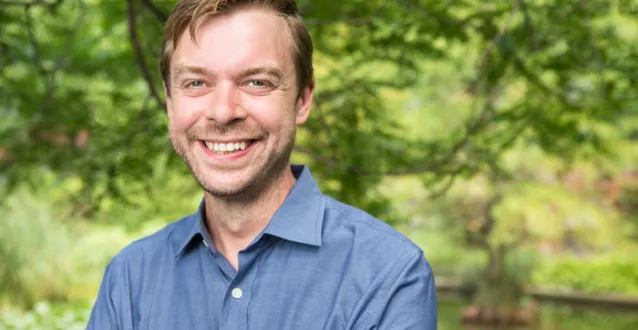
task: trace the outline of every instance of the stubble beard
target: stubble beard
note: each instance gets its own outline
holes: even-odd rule
[[[248,202],[257,199],[273,185],[283,175],[284,171],[288,170],[291,154],[294,147],[296,132],[296,127],[295,125],[285,138],[286,138],[284,145],[279,149],[272,150],[270,154],[261,156],[253,162],[251,173],[248,173],[234,180],[240,182],[235,186],[230,186],[222,187],[216,186],[211,182],[214,178],[207,179],[207,175],[204,173],[205,169],[200,168],[199,164],[194,156],[194,149],[198,147],[198,143],[196,139],[192,138],[193,134],[188,132],[183,138],[178,137],[171,131],[169,135],[172,146],[175,151],[184,162],[197,182],[204,191],[213,197],[222,200]],[[268,135],[266,133],[262,141],[266,141]]]

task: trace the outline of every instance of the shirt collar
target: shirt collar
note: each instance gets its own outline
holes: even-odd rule
[[[204,235],[203,233],[205,229],[202,225],[204,217],[205,207],[204,199],[202,198],[196,213],[189,215],[184,221],[184,225],[175,230],[173,234],[173,241],[176,253],[175,252],[175,257],[179,256],[187,247],[190,247],[192,242],[196,241],[198,242],[204,240]]]
[[[303,165],[292,165],[291,168],[293,173],[297,180],[291,191],[281,206],[276,212],[265,229],[264,233],[287,240],[314,246],[321,246],[321,237],[325,207],[325,200],[322,193],[307,167]]]
[[[297,181],[288,196],[269,222],[263,233],[294,242],[315,246],[321,246],[321,237],[325,207],[325,200],[321,191],[306,165],[291,165],[291,169]],[[205,214],[205,204],[203,198],[199,205],[197,212],[184,219],[184,226],[174,232],[174,246],[176,251],[175,256],[180,255],[194,241],[206,240],[209,235],[204,224]],[[214,245],[210,247],[214,251]]]

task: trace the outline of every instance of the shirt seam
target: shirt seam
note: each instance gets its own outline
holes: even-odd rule
[[[405,237],[397,237],[393,236],[389,238],[396,241],[405,243],[409,246],[414,250],[418,251],[417,254],[422,252],[421,248],[416,245],[411,241]],[[334,211],[338,213],[342,217],[348,219],[352,219],[344,212],[345,211],[330,205],[326,202],[325,209]],[[383,233],[381,234],[391,233],[391,231],[377,228],[368,223],[363,221],[357,222],[376,232],[377,233]],[[371,217],[377,220],[382,222],[382,220],[373,217],[373,216],[368,214],[367,216]]]
[[[108,283],[107,300],[107,310],[112,309],[113,313],[117,313],[117,309],[114,302],[113,297],[113,289],[115,286],[115,277],[119,274],[115,271],[119,271],[118,266],[119,261],[114,257],[107,265],[108,278],[107,279]],[[111,325],[114,325],[116,329],[120,329],[119,319],[114,315],[108,313],[109,320]]]
[[[164,274],[164,270],[167,262],[174,261],[174,257],[173,260],[162,260],[158,268],[157,274],[158,274],[155,278],[150,295],[150,302],[145,309],[143,314],[142,314],[140,310],[140,315],[148,315],[152,315],[151,311],[154,310],[154,307],[157,301],[155,298],[158,285],[160,281],[160,277]],[[170,235],[165,235],[166,244],[170,243]],[[152,319],[149,319],[146,325],[146,328],[149,328],[153,322],[152,323]],[[142,324],[137,324],[140,326]]]

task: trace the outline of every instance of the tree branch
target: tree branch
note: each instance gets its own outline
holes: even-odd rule
[[[0,6],[22,6],[26,7],[39,6],[43,6],[51,8],[49,9],[54,9],[60,5],[64,0],[57,0],[50,2],[43,0],[33,0],[29,1],[23,0],[24,1],[16,0],[0,0]]]
[[[533,25],[531,17],[529,11],[529,9],[525,0],[520,0],[520,7],[522,12],[524,16],[524,21],[525,27],[527,30],[530,42],[530,48],[532,51],[536,51],[538,47],[537,44],[536,34]]]
[[[326,97],[326,94],[321,94],[314,98],[313,103],[313,109],[317,110],[313,110],[315,114],[314,118],[316,118],[319,124],[329,136],[332,136],[332,130],[330,126],[327,122],[325,118],[325,110],[321,109],[322,106],[324,102],[323,98]]]
[[[431,191],[429,191],[428,198],[433,200],[438,198],[445,194],[453,185],[456,181],[457,177],[456,175],[449,175],[446,182],[439,188]]]
[[[491,86],[488,92],[488,98],[487,102],[480,113],[474,119],[467,122],[463,136],[455,143],[451,146],[444,156],[434,161],[429,161],[422,166],[406,168],[392,169],[383,173],[374,173],[377,175],[384,175],[397,176],[413,174],[430,173],[438,175],[445,175],[448,179],[441,190],[443,192],[449,188],[453,183],[453,177],[468,166],[448,166],[459,152],[467,146],[471,138],[485,127],[494,111],[493,104],[495,87]],[[479,67],[483,67],[494,47],[499,44],[507,32],[515,14],[522,0],[516,0],[510,9],[504,25],[483,54]],[[302,147],[294,149],[309,156],[314,160],[333,168],[340,168],[340,160],[320,155]],[[373,173],[366,173],[360,169],[353,169],[353,172],[364,175]],[[410,8],[410,1],[404,1],[403,3]],[[365,24],[367,22],[363,21],[359,23]],[[320,122],[321,125],[325,124]]]
[[[141,0],[144,5],[150,10],[159,21],[163,23],[168,19],[168,15],[160,9],[150,0]]]
[[[40,51],[41,47],[35,32],[31,10],[33,7],[29,6],[25,6],[25,14],[27,29],[27,33],[29,37],[33,51],[32,59],[38,73],[44,82],[45,90],[42,105],[42,110],[47,111],[51,103],[56,86],[55,83],[57,72],[65,67],[65,60],[72,49],[72,44],[76,34],[79,29],[84,13],[85,6],[83,1],[79,1],[80,5],[80,11],[72,27],[66,42],[64,50],[60,56],[55,59],[53,67],[48,70],[42,65],[43,61]],[[59,0],[55,4],[47,3],[47,5],[59,5],[63,1]]]
[[[142,47],[138,38],[136,28],[136,14],[133,0],[127,0],[128,18],[128,28],[131,41],[137,60],[143,76],[153,97],[161,108],[166,108],[166,105],[155,87],[151,74],[147,66]]]
[[[525,63],[515,52],[511,53],[514,68],[516,69],[531,83],[542,90],[542,91],[559,99],[563,103],[568,103],[562,95],[557,92],[553,90],[542,82],[541,79],[530,70]]]
[[[584,4],[585,14],[587,21],[587,27],[590,39],[596,60],[598,68],[599,87],[602,99],[606,98],[605,84],[604,79],[605,66],[604,61],[600,47],[598,45],[593,28],[592,23],[592,17],[591,10],[588,4]]]
[[[406,8],[407,8],[410,13],[413,13],[417,11],[421,11],[426,16],[428,20],[433,20],[437,22],[439,26],[451,27],[452,26],[458,27],[460,22],[454,21],[448,16],[444,15],[440,12],[436,13],[429,11],[418,1],[408,0],[400,0],[401,4]],[[379,9],[383,8],[380,5]]]
[[[311,18],[305,19],[305,23],[310,26],[315,25],[327,25],[331,24],[342,23],[351,26],[363,26],[367,25],[371,23],[373,19],[372,17],[361,17],[359,18],[343,18],[325,19]]]
[[[33,53],[32,57],[34,66],[36,67],[36,71],[40,74],[42,79],[45,79],[47,71],[42,64],[42,58],[40,52],[40,45],[35,35],[33,20],[31,13],[31,6],[25,6],[25,11],[26,29],[29,40],[33,49]]]
[[[300,4],[299,2],[298,9],[299,11],[302,16],[304,16],[306,12],[311,6],[311,0],[302,0]]]
[[[480,60],[477,66],[478,71],[477,75],[468,86],[467,91],[470,91],[472,93],[476,90],[479,83],[480,79],[483,75],[489,56],[494,48],[498,45],[506,34],[517,10],[522,1],[523,0],[515,0],[513,3],[505,22],[498,34],[497,34],[487,46],[483,52]]]
[[[450,149],[443,158],[423,166],[404,169],[398,169],[384,173],[385,175],[394,176],[432,172],[436,174],[450,174],[459,171],[462,167],[447,173],[442,173],[438,169],[451,162],[453,157],[457,155],[469,142],[470,138],[475,135],[484,128],[489,118],[493,113],[493,104],[496,94],[493,88],[483,108],[476,118],[476,119],[468,121],[466,125],[465,133]]]
[[[502,201],[503,197],[500,193],[497,192],[487,201],[483,210],[483,216],[485,220],[484,224],[479,228],[479,232],[487,239],[491,233],[494,225],[496,221],[495,221],[493,213],[493,209]]]
[[[337,169],[341,168],[341,164],[338,160],[323,156],[312,151],[300,145],[295,145],[294,150],[310,157],[314,160],[331,168]],[[362,169],[358,168],[351,168],[352,172],[356,174],[360,174],[362,175],[366,174]]]
[[[522,0],[515,0],[512,5],[511,9],[507,18],[503,26],[498,34],[494,37],[492,41],[485,50],[483,54],[481,62],[478,67],[483,67],[491,50],[498,45],[506,34],[512,21],[518,7],[521,4]]]
[[[447,151],[443,157],[435,161],[429,162],[425,165],[413,167],[394,169],[375,173],[371,173],[356,167],[351,168],[351,172],[358,175],[401,176],[415,174],[431,173],[438,176],[437,181],[445,176],[454,177],[469,167],[465,165],[460,165],[452,166],[452,160],[464,147],[468,145],[470,138],[475,135],[484,128],[493,112],[493,104],[496,93],[493,92],[482,110],[475,119],[467,121],[464,135]],[[301,146],[296,146],[294,150],[308,156],[315,161],[331,168],[337,169],[341,169],[341,162],[337,159],[324,156]],[[442,194],[454,182],[449,182],[449,186],[441,189]]]
[[[130,201],[119,189],[116,184],[117,175],[122,172],[119,169],[126,159],[127,155],[124,158],[116,162],[112,162],[107,165],[106,174],[106,186],[105,190],[92,198],[91,199],[90,206],[86,211],[90,213],[97,211],[102,200],[108,196],[114,196],[126,205],[131,205]],[[135,128],[148,118],[150,100],[153,96],[147,95],[144,100],[140,111],[137,116],[125,130],[118,143],[129,143],[133,139],[136,132]]]

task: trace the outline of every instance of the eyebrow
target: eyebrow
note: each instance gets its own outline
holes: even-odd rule
[[[241,72],[236,76],[241,77],[247,77],[255,75],[262,74],[270,75],[280,80],[284,77],[284,76],[283,72],[279,69],[274,67],[267,66],[263,66],[265,67],[260,67],[250,68]]]
[[[260,74],[264,74],[272,76],[279,80],[283,79],[284,73],[280,69],[270,66],[263,66],[261,67],[256,67],[247,69],[242,71],[235,75],[237,79],[238,78],[243,78],[251,76]],[[200,75],[206,75],[210,76],[214,74],[209,70],[204,67],[198,66],[192,66],[188,65],[178,64],[174,70],[173,81],[176,82],[182,75],[190,73]]]
[[[174,82],[178,81],[179,77],[185,74],[189,73],[203,75],[209,75],[213,74],[210,71],[203,67],[197,66],[192,66],[179,64],[175,67],[174,71],[173,80]]]

